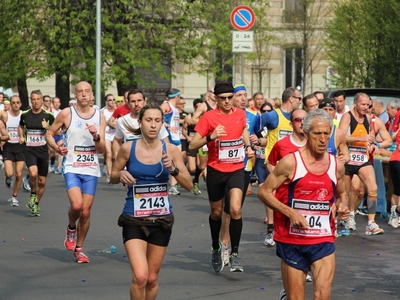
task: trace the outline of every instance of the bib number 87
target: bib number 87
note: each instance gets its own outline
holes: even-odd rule
[[[228,152],[228,156],[229,158],[236,157],[237,157],[238,153],[238,149],[234,150],[229,150]]]

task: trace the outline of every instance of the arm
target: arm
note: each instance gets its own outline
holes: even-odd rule
[[[70,118],[70,110],[69,108],[65,108],[59,113],[53,123],[47,131],[46,134],[46,140],[49,146],[55,150],[58,153],[62,155],[66,155],[67,153],[67,148],[65,147],[58,146],[54,139],[54,135],[58,135],[58,132],[59,134],[61,128],[62,128],[67,121],[69,124]]]
[[[378,148],[387,148],[391,146],[392,146],[392,139],[383,122],[378,118],[377,117],[375,123],[376,121],[377,132],[381,138],[382,140],[382,142],[377,144]]]
[[[244,129],[242,135],[243,140],[245,147],[245,151],[248,158],[251,159],[253,156],[254,158],[254,150],[250,147],[246,147],[251,145],[249,133],[246,126]]]
[[[116,128],[116,118],[112,116],[111,116],[107,123],[107,125],[114,129]]]
[[[283,214],[289,218],[292,225],[300,227],[308,227],[309,225],[303,216],[293,209],[280,201],[275,197],[274,192],[275,190],[289,180],[292,176],[294,171],[295,163],[293,155],[287,155],[279,162],[273,172],[268,176],[266,181],[260,188],[258,195],[259,199],[266,205],[275,211],[277,211]]]
[[[0,122],[0,128],[1,136],[0,140],[2,141],[6,141],[9,140],[9,135],[7,131],[3,122]]]
[[[189,144],[191,142],[192,138],[193,137],[190,137],[187,133],[187,129],[190,123],[191,117],[192,116],[188,115],[184,118],[184,121],[182,127],[182,133],[184,137],[185,137]]]
[[[337,145],[336,148],[338,151],[338,156],[339,160],[343,163],[345,163],[349,162],[350,158],[350,157],[346,141],[346,137],[344,132],[338,128],[336,130],[336,141]]]
[[[95,144],[96,150],[99,154],[103,154],[105,150],[105,118],[103,114],[100,114],[100,122],[99,131],[97,134],[97,129],[94,133],[88,128],[90,133],[91,133],[95,141]],[[100,137],[100,140],[96,140],[97,135],[101,136]]]
[[[118,155],[118,153],[120,149],[120,147],[122,143],[123,139],[116,138],[115,135],[112,143],[112,149],[113,157],[117,157]]]
[[[120,182],[124,184],[132,185],[136,183],[135,179],[128,171],[124,170],[124,169],[126,165],[130,154],[132,143],[133,142],[125,142],[121,147],[118,152],[118,155],[115,160],[112,167],[112,171],[110,177],[110,182],[113,184],[117,184]]]
[[[193,187],[192,179],[183,161],[182,156],[180,152],[177,147],[171,144],[167,144],[167,153],[163,153],[163,156],[162,156],[164,167],[168,169],[169,172],[173,172],[175,168],[179,168],[179,173],[174,176],[181,186],[185,188],[189,192]]]
[[[344,180],[345,170],[344,165],[340,162],[342,161],[337,161],[337,176],[338,180],[336,188],[336,193],[337,197],[336,204],[336,210],[339,215],[339,219],[344,220],[348,218],[349,216],[349,208],[348,210],[349,201],[347,193],[346,193]]]
[[[191,119],[190,122],[192,125],[196,125],[198,122],[200,118],[200,117],[203,113],[207,111],[207,105],[205,103],[201,103],[196,110],[195,110]]]

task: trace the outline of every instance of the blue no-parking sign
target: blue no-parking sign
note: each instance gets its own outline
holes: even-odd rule
[[[249,7],[244,5],[242,5],[235,7],[232,11],[230,16],[230,20],[233,27],[238,30],[248,30],[254,25],[255,21],[255,14],[253,10]]]

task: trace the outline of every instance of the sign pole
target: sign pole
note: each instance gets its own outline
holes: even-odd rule
[[[244,54],[242,51],[241,56],[241,84],[244,84]]]

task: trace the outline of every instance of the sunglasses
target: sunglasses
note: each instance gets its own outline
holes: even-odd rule
[[[305,119],[303,117],[298,117],[296,118],[295,118],[292,120],[298,123],[300,123]]]
[[[290,96],[297,99],[298,99],[300,102],[302,98],[300,97],[294,96]]]
[[[11,104],[20,104],[20,102],[11,102]]]
[[[216,96],[221,100],[228,100],[226,99],[230,100],[233,99],[234,96],[232,95],[230,96]]]
[[[270,110],[262,110],[262,113],[266,113],[272,111]]]
[[[115,101],[115,99],[114,98],[111,98],[107,99],[107,101]]]
[[[372,109],[373,105],[369,105],[369,109]]]

